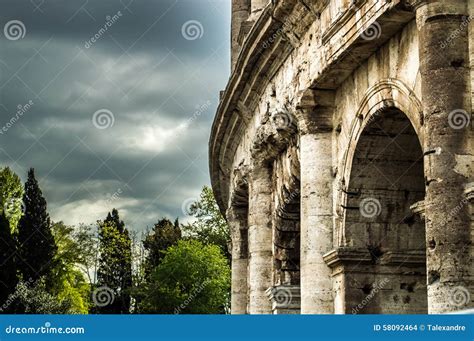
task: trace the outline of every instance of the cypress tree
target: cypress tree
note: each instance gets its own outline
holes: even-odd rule
[[[25,187],[25,191],[23,197],[25,212],[18,225],[18,238],[20,251],[19,268],[25,281],[32,280],[34,281],[45,275],[47,282],[50,272],[54,265],[53,262],[57,249],[51,229],[50,219],[47,210],[47,204],[41,190],[35,177],[34,170],[31,168],[28,173],[28,178]]]
[[[99,265],[97,273],[99,287],[107,287],[114,292],[114,299],[104,306],[97,307],[96,311],[105,314],[128,314],[130,310],[132,282],[132,274],[131,239],[123,221],[120,218],[117,210],[113,209],[107,216],[103,222],[99,222]]]
[[[11,233],[9,221],[3,214],[0,214],[0,313],[10,313],[12,312],[11,308],[7,305],[4,307],[1,305],[7,302],[9,296],[14,293],[18,281],[15,262],[16,256],[16,246],[14,237]]]

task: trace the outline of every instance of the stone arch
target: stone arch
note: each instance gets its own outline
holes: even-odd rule
[[[338,243],[343,243],[344,232],[343,225],[344,212],[343,207],[347,200],[346,191],[350,176],[352,167],[352,163],[357,144],[364,129],[379,115],[389,108],[397,108],[405,114],[411,123],[422,147],[424,144],[423,113],[422,103],[415,93],[406,85],[400,80],[388,78],[381,80],[368,89],[361,101],[348,133],[348,145],[342,158],[343,162],[339,180],[339,190],[336,209],[338,224],[336,234]]]
[[[275,160],[274,173],[275,190],[273,194],[274,198],[273,226],[274,260],[274,285],[300,285],[300,173],[300,167],[298,151],[298,147],[293,144]]]
[[[425,222],[413,213],[413,207],[424,199],[425,193],[423,158],[423,143],[424,137],[421,104],[413,92],[400,81],[388,79],[379,82],[369,89],[363,99],[350,128],[349,144],[344,156],[337,204],[338,222],[337,227],[339,250],[333,264],[340,264],[344,268],[341,283],[345,283],[340,302],[335,302],[341,312],[350,313],[427,313],[426,272]]]

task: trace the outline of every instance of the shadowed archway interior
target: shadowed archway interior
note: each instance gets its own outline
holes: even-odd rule
[[[345,311],[352,312],[362,301],[367,303],[357,309],[357,313],[427,313],[426,274],[426,249],[424,221],[413,214],[410,207],[424,199],[425,191],[423,161],[423,154],[417,134],[406,115],[395,107],[378,113],[369,121],[358,142],[354,156],[348,190],[345,224],[345,235],[346,245],[352,249],[370,255],[346,270],[346,279]]]

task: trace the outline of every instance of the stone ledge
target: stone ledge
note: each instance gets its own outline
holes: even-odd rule
[[[272,308],[273,314],[299,314],[301,307],[301,290],[299,285],[277,285],[279,286],[274,286],[267,289],[266,293],[269,299],[272,303]]]
[[[375,264],[371,254],[367,249],[342,247],[331,251],[322,256],[328,267],[334,268],[341,265],[351,265],[355,264],[366,265],[398,265],[402,264],[411,265],[417,265],[426,263],[426,256],[423,250],[392,251],[384,252],[378,259]]]

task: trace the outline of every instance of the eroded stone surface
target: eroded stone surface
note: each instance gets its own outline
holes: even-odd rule
[[[269,2],[258,0],[233,0],[232,74],[218,109],[210,140],[210,169],[215,195],[232,228],[233,248],[233,288],[232,309],[234,313],[421,313],[442,313],[474,306],[474,230],[472,200],[474,133],[472,115],[472,100],[474,92],[474,2],[466,0],[429,1],[337,0],[281,0]],[[275,291],[287,288],[297,299],[288,307],[275,303]]]

